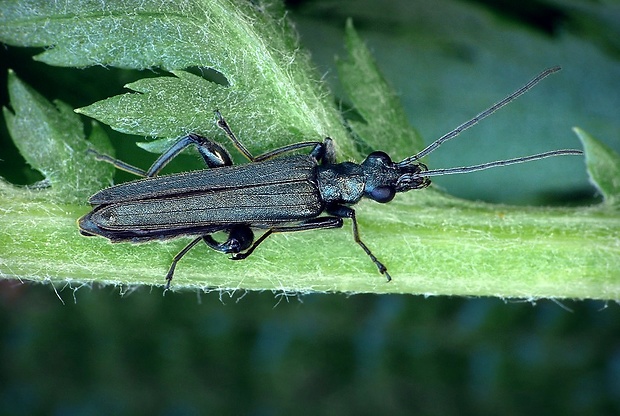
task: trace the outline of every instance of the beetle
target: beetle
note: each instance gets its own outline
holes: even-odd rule
[[[350,207],[365,197],[380,203],[388,203],[398,193],[428,187],[432,176],[464,173],[562,155],[581,155],[583,151],[572,149],[556,150],[534,155],[464,167],[430,170],[418,160],[529,90],[542,79],[561,68],[553,67],[542,72],[518,90],[438,139],[418,153],[399,162],[392,161],[389,155],[380,151],[371,152],[361,164],[350,162],[336,163],[333,139],[295,143],[254,157],[237,138],[220,112],[215,110],[217,125],[251,163],[234,166],[230,154],[219,144],[203,136],[192,134],[182,137],[166,151],[145,171],[91,150],[96,158],[145,178],[107,188],[89,198],[93,210],[78,220],[80,233],[86,236],[102,236],[113,242],[141,242],[187,236],[196,237],[174,257],[166,276],[166,290],[170,286],[177,264],[186,253],[202,241],[214,250],[230,254],[233,260],[246,259],[270,234],[342,227],[344,219],[351,219],[354,239],[389,282],[390,276],[385,265],[376,258],[360,237],[355,210]],[[209,169],[158,176],[168,162],[189,146],[195,146]],[[223,231],[227,238],[218,242],[212,235]],[[308,154],[291,154],[303,148],[312,148]],[[255,230],[263,230],[262,236],[255,240]]]

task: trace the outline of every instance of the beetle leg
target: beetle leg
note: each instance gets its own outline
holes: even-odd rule
[[[198,135],[192,135],[196,142],[197,149],[203,158],[209,168],[216,168],[226,166],[232,166],[233,162],[227,150],[220,145],[213,141]]]
[[[236,225],[230,229],[228,238],[224,243],[219,243],[210,235],[206,235],[202,237],[204,242],[213,249],[225,253],[238,253],[250,247],[254,239],[254,235],[250,227],[245,225]]]
[[[147,172],[145,176],[150,177],[156,176],[167,164],[183,150],[191,145],[195,145],[209,168],[215,168],[225,166],[229,166],[233,164],[230,156],[226,150],[218,144],[204,137],[194,134],[190,134],[183,137],[176,142],[166,151],[160,155]]]
[[[279,155],[290,152],[307,147],[314,147],[310,154],[310,155],[319,161],[323,161],[330,164],[335,163],[335,149],[331,138],[327,137],[323,143],[311,141],[312,142],[300,142],[285,146],[262,154],[253,158],[252,162],[258,162],[270,159]]]
[[[317,161],[329,164],[332,164],[336,162],[335,149],[332,138],[326,137],[323,143],[317,142],[301,142],[285,146],[260,155],[254,158],[255,162],[266,160],[280,155],[281,154],[297,150],[306,147],[314,147],[310,154],[310,156],[314,157]]]
[[[314,155],[323,145],[323,144],[319,142],[299,142],[276,149],[265,153],[255,157],[253,161],[258,162],[270,159],[279,155],[307,147],[314,147],[310,155]]]
[[[214,110],[217,120],[217,126],[225,132],[228,137],[232,142],[237,149],[249,160],[253,162],[255,161],[254,157],[249,151],[237,138],[230,128],[228,124],[218,109]]]
[[[227,253],[238,253],[248,248],[252,243],[254,235],[250,227],[245,225],[233,226],[229,231],[229,237],[224,243],[219,243],[209,235],[202,236],[195,239],[186,246],[174,257],[166,277],[167,284],[165,289],[168,290],[170,286],[177,264],[192,248],[202,240],[209,246],[215,250]]]
[[[387,268],[374,256],[370,250],[360,238],[356,217],[355,210],[349,207],[340,205],[336,205],[327,207],[326,211],[331,214],[341,218],[349,218],[352,220],[354,241],[363,249],[377,267],[380,273],[384,275],[388,282],[391,281],[391,277],[387,271]]]
[[[258,162],[270,159],[285,153],[308,147],[313,147],[314,149],[311,154],[318,158],[318,153],[322,156],[324,152],[321,150],[325,145],[325,143],[315,142],[316,141],[295,143],[265,153],[258,156],[253,156],[249,151],[239,140],[230,128],[228,124],[218,109],[214,111],[217,118],[217,126],[223,130],[234,145],[246,158],[252,162]],[[327,138],[325,142],[329,141],[331,145],[331,139]],[[329,149],[333,148],[332,144]]]
[[[204,137],[194,134],[190,134],[183,137],[173,144],[169,149],[162,153],[147,171],[133,166],[107,155],[100,153],[93,149],[88,149],[88,152],[94,154],[96,160],[104,161],[113,165],[117,168],[142,177],[154,177],[175,157],[183,150],[191,145],[195,145],[209,168],[215,168],[232,165],[232,159],[226,150],[218,144]]]
[[[202,237],[198,237],[191,242],[184,248],[174,257],[170,267],[166,276],[166,282],[167,280],[165,290],[169,290],[171,282],[177,264],[186,253],[190,250],[204,238]]]
[[[247,258],[267,237],[274,233],[294,232],[317,229],[338,228],[342,227],[343,223],[342,218],[334,217],[320,217],[307,220],[291,226],[273,227],[269,229],[258,239],[254,243],[249,249],[242,253],[234,253],[231,258],[233,260],[239,260]]]
[[[310,156],[314,157],[317,161],[332,164],[336,162],[335,153],[335,149],[331,138],[327,137],[323,143],[319,142],[302,142],[296,143],[279,148],[254,157],[253,162],[258,162],[270,159],[279,155],[290,152],[307,147],[313,147],[313,149],[310,153]]]
[[[140,176],[145,177],[146,175],[146,171],[142,169],[135,167],[124,162],[107,155],[100,153],[93,149],[88,149],[87,152],[94,155],[95,159],[99,161],[103,161],[111,164],[118,169]]]
[[[330,137],[326,137],[324,142],[315,147],[311,154],[318,161],[324,164],[332,164],[336,163],[336,159],[335,148],[333,141]]]

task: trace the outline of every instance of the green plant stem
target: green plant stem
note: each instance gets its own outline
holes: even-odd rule
[[[529,298],[538,297],[612,299],[620,298],[620,219],[602,209],[519,208],[472,203],[437,195],[433,190],[427,190],[411,195],[402,195],[390,204],[362,203],[358,209],[362,238],[388,267],[394,279],[388,284],[364,253],[353,241],[348,222],[342,230],[319,231],[272,236],[249,259],[234,262],[204,246],[194,249],[179,264],[173,285],[174,289],[281,290],[305,293],[330,291],[491,296]],[[0,275],[5,278],[70,284],[99,283],[125,285],[153,285],[163,287],[165,274],[172,258],[189,240],[140,244],[111,244],[106,239],[81,237],[74,220],[87,210],[80,206],[51,204],[45,198],[45,191],[33,191],[26,197],[9,186],[3,188],[0,221]],[[19,224],[30,224],[27,228],[13,226]]]

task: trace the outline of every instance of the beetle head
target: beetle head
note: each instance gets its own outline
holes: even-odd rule
[[[377,151],[370,154],[361,165],[365,175],[365,186],[364,195],[369,198],[381,203],[385,203],[391,201],[397,192],[403,192],[411,190],[424,188],[430,185],[430,180],[419,174],[427,170],[426,165],[419,163],[411,163],[403,165],[393,162],[389,156],[385,152]]]

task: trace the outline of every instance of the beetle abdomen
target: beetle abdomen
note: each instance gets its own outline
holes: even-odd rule
[[[300,181],[202,192],[182,196],[182,200],[172,197],[151,199],[140,201],[131,201],[99,206],[91,213],[89,219],[99,227],[108,230],[124,230],[135,228],[146,230],[163,228],[198,227],[215,224],[254,223],[274,223],[296,221],[318,216],[324,208],[317,187],[309,181]]]

